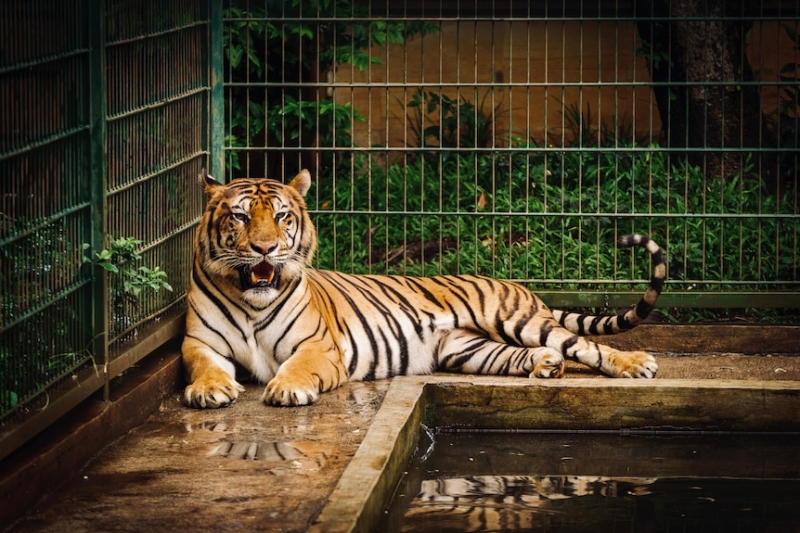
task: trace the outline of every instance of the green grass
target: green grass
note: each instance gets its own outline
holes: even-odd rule
[[[634,143],[612,152],[594,148],[578,151],[559,151],[517,141],[511,150],[499,152],[451,152],[422,154],[384,168],[361,157],[354,160],[351,180],[320,178],[316,221],[320,238],[317,267],[363,273],[369,272],[426,275],[442,273],[471,273],[531,282],[533,289],[630,289],[649,277],[649,263],[642,253],[615,247],[619,235],[636,232],[650,235],[667,251],[669,290],[753,290],[797,288],[798,217],[793,195],[767,195],[753,170],[728,180],[706,178],[700,169],[680,161],[669,164],[668,155],[656,145],[639,150]]]

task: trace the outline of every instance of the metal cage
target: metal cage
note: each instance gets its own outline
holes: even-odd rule
[[[201,169],[211,164],[213,96],[212,58],[212,25],[218,42],[221,31],[221,7],[203,0],[167,2],[116,0],[0,2],[0,182],[0,390],[0,458],[98,389],[108,389],[109,382],[170,336],[161,331],[166,324],[177,334],[189,274],[193,231],[205,205],[201,189],[195,180]]]
[[[301,168],[309,168],[317,181],[308,201],[321,231],[317,266],[350,271],[406,274],[477,273],[525,282],[556,307],[624,307],[634,302],[650,272],[645,258],[615,245],[621,234],[648,233],[668,254],[668,281],[661,301],[664,308],[762,308],[798,308],[797,114],[798,6],[796,2],[737,3],[673,1],[656,6],[648,2],[511,2],[505,1],[293,2],[229,0],[224,10],[226,175],[289,179]]]

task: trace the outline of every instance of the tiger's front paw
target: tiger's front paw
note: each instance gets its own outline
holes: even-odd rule
[[[608,362],[611,368],[609,374],[615,377],[638,378],[654,378],[658,370],[658,366],[654,357],[650,354],[645,352],[636,351],[634,352],[615,352],[608,356]]]
[[[267,384],[262,399],[267,405],[284,406],[298,406],[309,405],[317,401],[319,394],[319,389],[312,378],[299,378],[295,377],[291,378],[278,375]]]
[[[244,388],[223,370],[215,369],[207,372],[187,386],[184,392],[183,399],[185,404],[190,407],[201,408],[217,408],[229,405],[236,400],[239,394]]]

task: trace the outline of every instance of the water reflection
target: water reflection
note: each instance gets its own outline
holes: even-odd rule
[[[428,531],[442,530],[479,531],[523,530],[534,528],[541,516],[565,512],[564,507],[553,503],[566,499],[590,496],[610,498],[625,498],[635,495],[649,494],[648,486],[656,480],[645,478],[618,479],[603,477],[564,476],[510,476],[476,476],[430,479],[421,481],[421,490],[410,503],[405,515],[406,525],[402,531],[420,531],[420,521]]]
[[[631,438],[618,435],[571,434],[439,435],[426,435],[423,430],[416,456],[412,459],[391,505],[377,531],[387,532],[404,531],[557,531],[561,532],[654,531],[800,531],[800,508],[797,497],[800,492],[799,455],[795,437],[756,436]]]
[[[211,445],[206,454],[208,456],[216,456],[231,459],[273,462],[290,462],[294,467],[317,470],[325,466],[332,453],[328,448],[315,442],[288,442],[242,441],[232,441],[227,440]]]

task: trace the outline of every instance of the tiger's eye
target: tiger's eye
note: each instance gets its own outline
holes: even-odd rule
[[[235,220],[243,224],[245,224],[249,222],[249,217],[246,213],[240,212],[233,212],[231,215]]]

